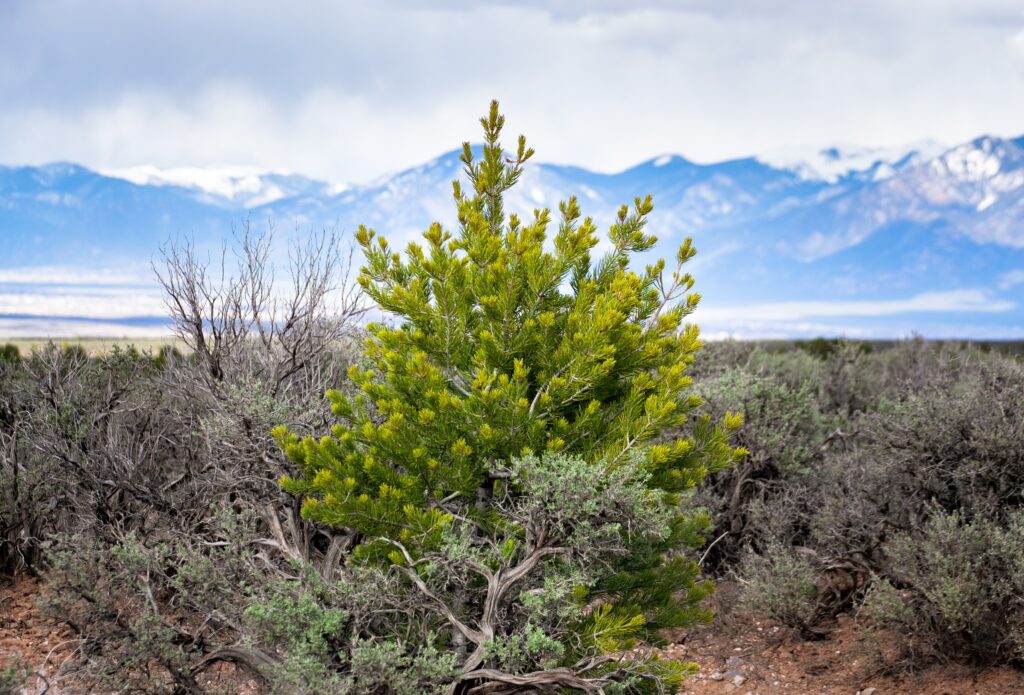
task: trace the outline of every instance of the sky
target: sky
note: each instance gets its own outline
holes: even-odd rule
[[[526,133],[541,160],[614,171],[665,152],[677,152],[697,161],[714,161],[792,146],[849,143],[885,146],[931,138],[951,145],[984,133],[1007,136],[1024,133],[1024,0],[579,0],[376,2],[225,0],[1,0],[0,16],[0,164],[72,161],[96,168],[238,165],[297,172],[335,182],[360,182],[428,160],[479,132],[475,121],[492,97],[501,100],[510,131]]]

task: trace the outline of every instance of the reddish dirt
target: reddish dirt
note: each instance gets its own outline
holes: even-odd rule
[[[686,681],[683,693],[695,695],[761,695],[775,693],[827,695],[884,695],[897,694],[918,695],[1007,695],[1024,693],[1024,672],[1009,667],[977,669],[961,665],[937,665],[920,671],[884,675],[887,649],[852,621],[841,617],[838,626],[825,640],[810,642],[800,640],[789,631],[765,622],[751,621],[748,630],[739,635],[706,629],[691,634],[686,641],[664,650],[671,656],[697,662],[701,667],[700,673]]]
[[[14,664],[25,667],[31,672],[24,693],[38,693],[46,689],[60,668],[74,653],[75,641],[70,629],[45,619],[34,604],[39,592],[38,582],[31,576],[22,576],[12,582],[0,581],[0,668]]]
[[[42,614],[36,605],[40,590],[39,582],[34,577],[23,575],[11,582],[0,579],[0,670],[11,664],[26,667],[29,678],[18,695],[80,695],[84,693],[95,695],[108,695],[104,691],[78,677],[67,667],[72,665],[78,643],[69,627],[49,619]],[[219,692],[235,692],[241,695],[252,695],[257,692],[256,685],[247,675],[238,671],[230,664],[220,664],[204,671],[201,677],[203,684],[210,686],[216,685]]]
[[[1008,667],[980,669],[960,664],[938,664],[915,672],[895,659],[898,645],[894,639],[868,630],[848,616],[840,615],[823,640],[804,641],[793,631],[742,613],[733,608],[733,587],[723,582],[717,586],[714,600],[717,614],[713,625],[680,634],[676,643],[665,650],[668,655],[700,664],[700,672],[686,681],[682,692],[688,695],[764,695],[778,693],[817,695],[1024,695],[1024,671]]]
[[[958,665],[940,665],[913,673],[880,675],[892,649],[842,615],[826,640],[803,642],[786,630],[770,623],[725,612],[714,626],[679,635],[679,642],[664,650],[667,655],[701,664],[701,673],[687,680],[682,692],[689,695],[762,695],[780,693],[816,695],[1001,695],[1024,694],[1024,672],[1006,667],[980,670]],[[24,576],[11,583],[0,583],[0,667],[18,660],[35,671],[23,693],[31,695],[41,692],[49,685],[48,695],[67,695],[95,690],[79,687],[59,676],[61,666],[74,656],[75,642],[70,630],[43,617],[33,603],[40,590],[37,580]],[[251,691],[251,685],[239,683],[241,691]]]

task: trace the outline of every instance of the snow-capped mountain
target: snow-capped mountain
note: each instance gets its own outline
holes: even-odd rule
[[[892,176],[897,168],[933,158],[946,150],[943,145],[933,140],[926,140],[911,145],[888,147],[867,147],[852,145],[834,146],[826,148],[800,147],[789,147],[761,153],[755,159],[775,168],[793,171],[805,179],[834,183],[852,174],[870,172],[872,179],[879,180]]]
[[[130,168],[101,170],[102,175],[125,180],[140,186],[173,186],[187,188],[202,194],[206,201],[231,207],[253,208],[287,198],[292,198],[301,195],[329,195],[341,192],[346,186],[333,186],[288,172],[268,172],[250,167],[180,167],[165,169],[146,165]]]
[[[617,173],[599,173],[572,166],[530,163],[508,206],[525,214],[575,194],[585,212],[607,226],[620,204],[653,193],[656,207],[650,226],[663,241],[651,254],[669,256],[684,236],[693,236],[700,252],[692,269],[705,300],[696,319],[710,334],[898,336],[915,331],[931,336],[1024,337],[1024,140],[984,137],[950,148],[926,142],[906,147],[793,149],[705,165],[665,154]],[[160,326],[148,266],[160,243],[181,232],[216,246],[246,219],[259,226],[271,221],[280,234],[304,234],[323,227],[349,232],[362,222],[403,245],[434,220],[454,224],[450,182],[462,174],[455,150],[425,164],[361,185],[338,185],[293,174],[232,167],[160,169],[148,167],[96,172],[70,163],[0,169],[0,332],[31,331],[36,317],[78,317],[121,322],[103,330],[127,330],[133,319]],[[97,288],[112,296],[124,291],[132,298],[111,315]],[[79,281],[98,274],[134,280],[102,283]],[[59,303],[39,297],[61,295]]]

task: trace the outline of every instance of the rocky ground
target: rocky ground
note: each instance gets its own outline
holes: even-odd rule
[[[784,693],[815,695],[984,695],[1024,693],[1024,672],[1006,667],[980,670],[960,665],[937,665],[918,672],[894,669],[885,656],[892,651],[876,637],[859,628],[853,620],[841,616],[835,629],[825,640],[810,642],[799,640],[789,631],[767,623],[751,621],[747,630],[738,632],[705,629],[690,635],[685,641],[670,648],[675,655],[701,664],[701,672],[687,681],[684,693],[696,695],[726,694],[757,695]]]
[[[827,639],[811,642],[803,641],[778,625],[727,612],[713,626],[680,634],[676,643],[665,650],[668,655],[701,663],[701,672],[687,681],[683,693],[695,695],[760,695],[778,693],[817,695],[1009,695],[1024,692],[1024,671],[1004,667],[980,670],[955,664],[937,665],[922,671],[895,672],[887,658],[892,646],[860,628],[853,619],[841,615]],[[93,691],[59,675],[76,650],[76,642],[70,629],[47,620],[34,604],[39,591],[38,581],[28,576],[0,586],[0,667],[17,659],[32,666],[36,672],[22,692],[26,695],[77,695]],[[240,692],[251,691],[251,684],[240,681],[234,673],[210,673],[211,678],[237,679]]]
[[[716,617],[713,625],[684,633],[666,651],[673,656],[700,664],[701,671],[687,681],[683,693],[695,695],[760,695],[787,693],[805,695],[1001,695],[1024,694],[1024,671],[1007,667],[979,669],[959,664],[938,664],[918,671],[896,659],[897,646],[892,638],[868,630],[851,617],[841,614],[825,633],[824,638],[816,641],[802,640],[794,631],[748,615],[735,607],[734,587],[726,582],[717,585],[714,598]]]

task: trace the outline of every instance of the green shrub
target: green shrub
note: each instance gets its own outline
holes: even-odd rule
[[[197,686],[189,665],[202,655],[197,646],[156,601],[166,587],[163,568],[172,553],[167,545],[147,549],[132,538],[111,548],[89,539],[58,539],[59,548],[49,554],[50,565],[41,605],[47,614],[71,626],[81,641],[83,659],[78,665],[78,674],[106,690],[173,694]]]
[[[319,581],[316,574],[307,572],[304,576],[308,583],[304,586],[282,586],[272,590],[269,595],[252,601],[244,613],[254,631],[253,639],[261,644],[273,645],[273,650],[287,656],[280,663],[267,666],[263,672],[270,684],[272,693],[323,693],[329,694],[349,692],[350,681],[337,673],[338,657],[341,647],[335,641],[343,632],[350,615],[336,606],[344,603],[332,594],[332,588]]]
[[[249,641],[280,658],[267,662],[261,669],[269,691],[283,695],[359,695],[363,693],[401,694],[441,693],[457,674],[456,654],[433,634],[425,634],[412,646],[407,639],[374,639],[374,611],[390,602],[390,598],[367,590],[372,586],[376,592],[389,592],[394,583],[371,570],[344,574],[337,581],[328,583],[309,566],[296,566],[302,581],[281,581],[258,596],[252,596],[245,611]]]
[[[805,351],[809,354],[819,359],[823,360],[827,359],[834,354],[841,344],[840,339],[830,339],[819,337],[806,341],[802,341],[798,343],[799,348]]]
[[[356,235],[367,260],[358,280],[370,298],[399,324],[369,326],[364,364],[349,371],[356,394],[328,393],[340,422],[319,440],[279,428],[274,434],[300,473],[282,480],[285,489],[304,498],[303,515],[312,521],[359,533],[349,566],[373,568],[373,592],[388,587],[384,605],[370,609],[376,644],[403,643],[412,664],[434,646],[429,634],[457,655],[451,688],[503,690],[511,684],[548,690],[638,689],[656,691],[675,687],[692,666],[662,661],[648,649],[623,662],[614,656],[642,641],[659,641],[659,631],[708,619],[699,602],[711,589],[683,552],[702,543],[705,517],[679,512],[680,497],[708,473],[731,466],[744,452],[727,441],[742,419],[726,413],[718,425],[706,417],[689,419],[701,400],[691,392],[687,370],[700,346],[696,328],[682,323],[699,299],[683,266],[694,254],[689,239],[679,248],[671,274],[662,260],[638,273],[630,269],[630,257],[655,245],[644,226],[653,207],[649,197],[622,207],[610,231],[610,250],[594,263],[590,254],[599,241],[592,220],[582,218],[576,199],[563,203],[552,245],[547,243],[550,211],[538,209],[529,220],[505,213],[503,196],[518,180],[531,153],[522,137],[510,159],[497,141],[504,121],[493,103],[484,125],[485,143],[479,162],[467,143],[463,155],[470,191],[454,184],[459,227],[454,234],[435,224],[402,255],[365,227]],[[655,442],[661,431],[685,425],[687,430],[669,441]]]
[[[21,357],[19,348],[14,344],[8,343],[0,346],[0,363],[16,363],[20,361]]]
[[[296,582],[292,572],[283,575],[252,549],[261,542],[253,514],[211,509],[206,521],[205,540],[185,535],[166,540],[146,539],[133,532],[116,544],[88,536],[60,536],[51,541],[41,605],[46,614],[69,625],[78,638],[83,658],[70,665],[78,676],[104,690],[155,693],[206,692],[234,692],[232,682],[210,688],[199,685],[205,671],[220,661],[234,662],[263,683],[272,682],[282,635],[264,628],[264,622],[248,616],[247,609],[256,603],[283,604],[288,600],[301,605],[305,593],[316,594],[302,574]],[[312,614],[293,611],[289,617]]]
[[[427,635],[424,641],[426,645],[416,656],[409,656],[399,643],[362,640],[356,643],[351,652],[352,694],[376,692],[398,695],[439,695],[448,690],[448,685],[456,676],[458,670],[457,655],[449,650],[439,650],[432,635]]]
[[[720,416],[729,411],[743,414],[746,426],[736,432],[735,441],[750,452],[745,465],[755,469],[770,468],[773,475],[785,477],[803,475],[811,472],[820,460],[822,445],[831,430],[832,421],[821,413],[814,391],[805,384],[795,386],[782,381],[773,374],[756,375],[748,372],[734,371],[700,382],[696,389],[709,411]],[[716,478],[716,482],[723,481],[728,477],[728,473]]]
[[[916,527],[927,513],[923,506],[934,503],[949,513],[961,509],[971,514],[998,518],[1005,512],[1024,503],[1024,403],[1019,395],[1024,391],[1024,368],[1007,358],[993,354],[977,361],[969,354],[957,368],[937,374],[934,382],[877,411],[863,421],[866,454],[882,464],[882,479],[875,481],[875,491],[887,506],[886,513],[895,527],[906,531]]]

